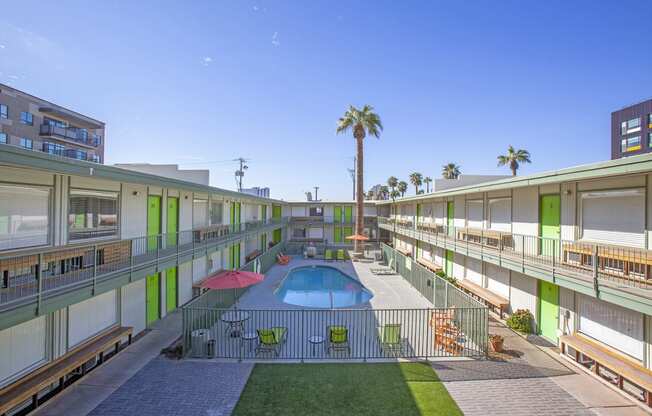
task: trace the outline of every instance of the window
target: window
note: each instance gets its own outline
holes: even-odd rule
[[[0,144],[7,144],[8,142],[7,134],[5,133],[0,133]]]
[[[63,121],[52,119],[48,117],[44,117],[44,124],[46,124],[55,127],[66,128],[68,127],[68,123]]]
[[[640,131],[641,121],[640,117],[628,120],[621,123],[621,134],[623,135],[635,132]]]
[[[624,153],[639,150],[641,149],[641,140],[640,136],[636,136],[627,138],[621,140],[621,152]]]
[[[316,216],[323,216],[323,208],[321,207],[310,207],[309,212],[309,214],[311,217]]]
[[[91,162],[100,163],[100,159],[99,155],[98,155],[92,154],[94,155],[90,155],[89,159]]]
[[[50,193],[49,189],[21,186],[0,185],[0,250],[13,249],[32,246],[45,245],[49,243],[49,228]]]
[[[648,114],[648,125],[651,129],[652,127],[652,113],[650,114]]]
[[[208,199],[193,198],[193,228],[199,228],[204,227],[208,225]]]
[[[33,125],[33,116],[31,113],[27,112],[21,112],[20,121],[22,124]]]
[[[43,152],[56,155],[64,155],[65,148],[63,145],[52,143],[44,142],[43,145]]]
[[[28,149],[33,149],[33,143],[31,139],[25,138],[21,138],[20,141],[20,146],[25,148]]]
[[[85,151],[80,150],[76,149],[67,149],[64,154],[68,157],[80,160],[87,160],[87,152]]]
[[[306,236],[306,229],[304,228],[294,228],[293,231],[293,237],[296,238],[305,238]]]
[[[598,191],[589,191],[581,193],[580,206],[580,212],[581,238],[586,240],[606,243],[641,247],[645,247],[645,188],[634,188],[630,189]]]
[[[652,148],[652,133],[648,133],[648,147]]]
[[[3,104],[0,104],[0,119],[7,119],[8,117],[8,106]]]
[[[101,139],[102,139],[100,135],[96,133],[93,133],[93,141],[95,146],[99,146],[101,143]]]
[[[211,225],[220,224],[224,223],[223,222],[223,205],[222,201],[211,201],[210,218]]]
[[[76,240],[89,238],[113,236],[117,236],[118,228],[118,193],[114,192],[108,192],[84,190],[71,190],[70,194],[68,226],[69,226],[69,240]]]

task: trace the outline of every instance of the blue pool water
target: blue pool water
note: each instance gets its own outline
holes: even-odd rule
[[[372,293],[356,280],[335,268],[326,266],[306,266],[291,270],[275,293],[282,302],[290,304],[315,308],[343,308],[367,302],[373,297]]]

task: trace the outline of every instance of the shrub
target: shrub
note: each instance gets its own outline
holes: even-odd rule
[[[532,329],[532,325],[534,318],[532,314],[529,310],[525,309],[519,309],[511,315],[507,320],[506,323],[508,327],[522,333],[530,333]]]

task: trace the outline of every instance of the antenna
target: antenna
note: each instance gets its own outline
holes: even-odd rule
[[[318,196],[318,192],[319,188],[320,187],[316,186],[314,188],[315,191],[314,198],[315,201],[319,201]]]

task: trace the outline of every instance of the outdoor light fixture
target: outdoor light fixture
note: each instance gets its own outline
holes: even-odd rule
[[[137,196],[139,195],[139,191],[133,191],[132,194],[133,196]]]

